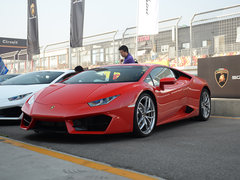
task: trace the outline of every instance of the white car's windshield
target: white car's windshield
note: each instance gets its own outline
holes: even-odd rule
[[[18,74],[8,74],[6,75],[0,75],[0,82],[2,82],[12,78],[18,76]]]
[[[38,72],[33,72],[25,74],[20,75],[16,77],[9,79],[1,83],[1,85],[24,85],[41,84],[48,84],[55,80],[58,77],[63,74],[63,72],[53,71],[42,71]]]

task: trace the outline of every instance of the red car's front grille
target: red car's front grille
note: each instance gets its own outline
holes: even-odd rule
[[[34,130],[45,131],[60,132],[67,132],[67,128],[65,123],[64,121],[62,122],[45,121],[43,121],[37,120],[33,128]]]
[[[104,115],[98,115],[100,116],[95,116],[84,118],[73,120],[73,127],[74,127],[76,131],[105,131],[110,123],[112,118],[108,116]]]

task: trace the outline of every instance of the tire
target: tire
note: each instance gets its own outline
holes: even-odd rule
[[[208,90],[204,88],[201,93],[200,99],[199,110],[199,116],[196,117],[197,120],[202,121],[207,121],[209,118],[211,114],[211,99],[210,94]]]
[[[146,137],[150,135],[153,131],[156,124],[157,114],[156,106],[155,105],[154,101],[150,95],[146,93],[144,93],[140,95],[136,103],[134,113],[133,129],[133,133],[135,137]]]

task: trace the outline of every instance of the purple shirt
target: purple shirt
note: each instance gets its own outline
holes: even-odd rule
[[[129,52],[127,57],[125,57],[123,64],[126,64],[135,63],[135,62],[131,54]]]

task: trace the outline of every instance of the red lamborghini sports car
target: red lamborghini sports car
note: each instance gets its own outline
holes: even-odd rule
[[[25,104],[22,109],[23,113],[23,117],[21,123],[21,128],[27,130],[34,130],[37,132],[45,131],[66,132],[72,134],[107,134],[132,132],[137,136],[149,136],[153,131],[155,126],[187,118],[194,117],[200,120],[205,121],[209,118],[211,109],[210,91],[206,81],[194,76],[175,69],[159,65],[149,65],[129,64],[127,65],[116,65],[106,66],[85,71],[74,76],[64,82],[55,84],[48,87],[32,96]]]

